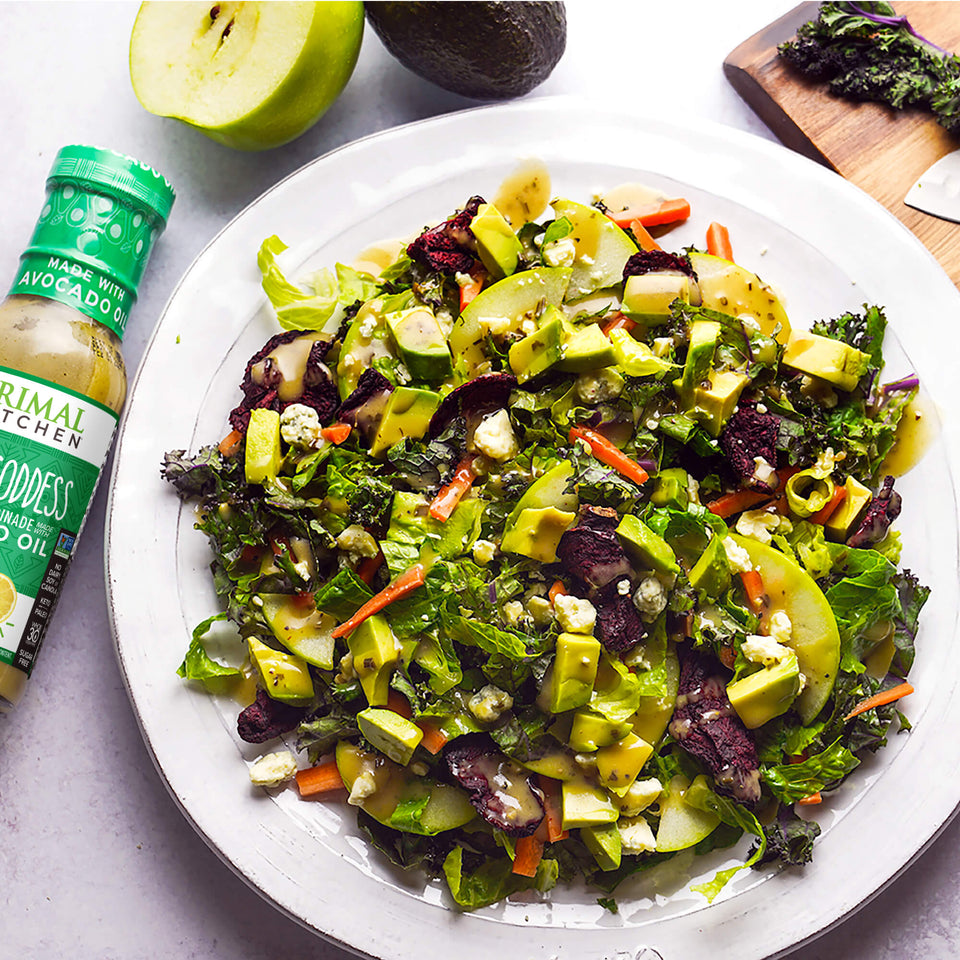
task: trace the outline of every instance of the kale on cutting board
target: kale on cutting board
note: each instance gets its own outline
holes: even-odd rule
[[[779,53],[788,63],[809,77],[828,82],[831,93],[855,100],[882,102],[896,109],[912,106],[929,109],[942,126],[955,135],[960,134],[960,58],[919,35],[904,16],[899,16],[890,4],[884,2],[822,3],[817,18],[802,25],[795,39],[779,45]]]

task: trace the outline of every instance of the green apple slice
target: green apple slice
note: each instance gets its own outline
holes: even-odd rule
[[[143,106],[152,113],[181,120],[223,144],[245,150],[262,150],[293,140],[316,122],[341,92],[353,72],[361,44],[364,12],[362,2],[143,2],[133,28],[130,45],[130,71],[134,91]]]
[[[792,627],[791,639],[785,643],[796,653],[800,668],[806,679],[806,685],[795,702],[802,721],[806,726],[816,717],[827,701],[835,683],[840,661],[840,639],[836,620],[828,601],[814,580],[791,558],[776,549],[752,539],[731,534],[736,543],[747,551],[755,568],[760,572],[764,591],[769,599],[769,606],[764,613],[764,623],[778,610],[784,611],[790,619]]]

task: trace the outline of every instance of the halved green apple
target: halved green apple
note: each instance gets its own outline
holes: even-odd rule
[[[791,621],[792,633],[786,644],[796,653],[800,669],[807,683],[795,702],[803,724],[808,724],[816,717],[828,699],[835,683],[840,661],[840,638],[835,617],[827,600],[815,581],[791,558],[770,546],[749,538],[731,534],[736,543],[747,551],[754,566],[760,573],[769,604],[763,615],[764,623],[777,611],[784,611]]]
[[[362,39],[364,10],[362,2],[232,2],[143,2],[132,30],[129,55],[131,78],[135,94],[145,109],[155,114],[181,120],[221,143],[244,150],[261,150],[285,144],[311,127],[337,98],[354,70]]]

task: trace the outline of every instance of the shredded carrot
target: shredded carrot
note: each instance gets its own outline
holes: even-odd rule
[[[563,829],[562,822],[562,814],[561,785],[560,781],[538,773],[538,784],[543,797],[543,802],[545,814],[544,819],[546,826],[546,838],[550,843],[565,839],[569,836],[569,831]]]
[[[218,450],[220,454],[228,458],[234,456],[237,452],[244,435],[239,430],[233,430],[225,436],[218,446]]]
[[[405,696],[395,689],[389,689],[386,707],[390,710],[408,720],[412,717],[413,712],[409,702]]]
[[[449,739],[448,735],[444,732],[436,720],[431,718],[421,717],[415,722],[423,732],[423,737],[420,744],[429,752],[434,755],[438,754],[442,749]]]
[[[364,558],[358,565],[356,571],[356,576],[368,585],[370,585],[379,569],[386,560],[381,550],[373,557]]]
[[[625,329],[628,333],[638,326],[638,322],[618,311],[613,313],[606,319],[599,324],[601,330],[608,338],[613,330],[618,329]]]
[[[716,222],[712,222],[708,227],[706,235],[707,253],[729,261],[733,261],[733,255],[728,228]]]
[[[638,219],[635,219],[630,222],[629,227],[636,239],[641,249],[645,251],[660,250],[662,248],[650,234],[642,222]]]
[[[471,301],[482,291],[484,280],[484,276],[478,272],[470,271],[471,281],[460,287],[460,309],[461,313]]]
[[[914,692],[913,686],[908,682],[903,682],[867,698],[858,703],[851,712],[844,717],[845,722],[873,708],[894,702]]]
[[[764,607],[765,596],[762,579],[760,572],[756,570],[740,571],[740,576],[748,599],[755,613],[759,614]]]
[[[515,849],[515,854],[512,871],[515,874],[527,877],[534,877],[543,855],[544,843],[534,835],[517,838]]]
[[[820,790],[797,801],[798,805],[814,805],[822,802],[822,796]]]
[[[346,423],[336,423],[321,429],[321,436],[328,441],[336,445],[343,443],[349,436],[352,430],[351,425]]]
[[[846,486],[837,486],[832,496],[822,509],[818,511],[809,517],[810,522],[821,525],[827,522],[832,515],[846,498],[847,494]]]
[[[361,623],[369,617],[378,613],[391,603],[418,588],[424,584],[426,575],[423,565],[418,563],[410,567],[386,587],[369,600],[352,616],[334,629],[331,635],[336,639],[350,633]]]
[[[345,788],[345,784],[338,769],[335,759],[331,756],[312,767],[300,770],[296,774],[296,782],[300,796],[305,797],[331,793]]]
[[[555,603],[557,597],[566,594],[565,584],[561,580],[556,579],[548,591],[548,598],[551,603]]]
[[[754,490],[742,489],[724,494],[706,504],[708,510],[716,515],[724,519],[748,509],[770,499],[770,495]]]
[[[612,219],[622,228],[630,227],[633,221],[637,220],[644,226],[653,226],[669,224],[684,220],[689,218],[691,210],[689,202],[682,198],[671,198],[643,206],[630,208],[615,215]]]
[[[614,469],[623,476],[638,484],[643,484],[649,477],[647,471],[638,463],[627,456],[609,440],[598,432],[588,427],[579,425],[571,428],[569,432],[569,440],[572,445],[579,439],[583,440],[590,446],[593,456]]]
[[[429,509],[430,516],[437,520],[444,522],[448,519],[464,495],[470,488],[477,476],[474,469],[475,457],[468,454],[458,465],[451,480],[444,486],[440,490],[431,503]]]

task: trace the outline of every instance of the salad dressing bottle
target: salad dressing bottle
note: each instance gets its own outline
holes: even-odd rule
[[[0,712],[7,712],[19,702],[35,662],[104,463],[126,394],[126,376],[120,342],[152,245],[164,227],[175,197],[172,187],[159,173],[135,160],[112,151],[89,146],[68,146],[58,152],[47,182],[47,198],[8,297],[0,303]]]

